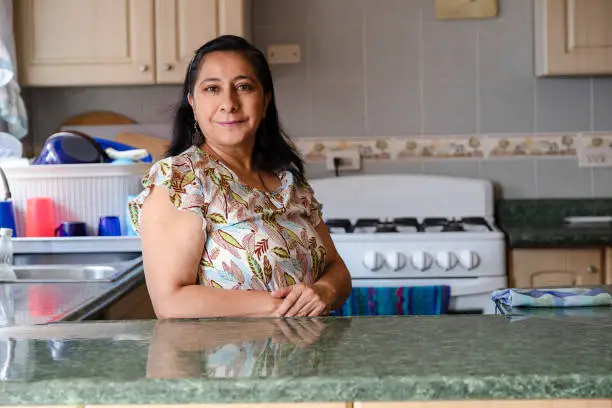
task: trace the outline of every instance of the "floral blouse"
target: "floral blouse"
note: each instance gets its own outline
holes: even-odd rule
[[[320,207],[309,184],[299,183],[290,171],[284,171],[277,174],[281,182],[280,187],[270,193],[259,190],[243,183],[231,169],[199,148],[194,146],[179,155],[163,159],[154,164],[142,182],[145,189],[128,204],[131,224],[136,232],[140,235],[140,210],[154,185],[166,188],[174,205],[181,210],[191,211],[202,218],[205,236],[205,245],[200,263],[198,280],[200,284],[219,288],[232,289],[276,290],[297,283],[313,283],[323,273],[326,263],[326,249],[315,228],[322,220]]]

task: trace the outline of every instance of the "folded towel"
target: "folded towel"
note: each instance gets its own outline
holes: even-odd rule
[[[561,288],[539,289],[519,289],[512,288],[494,291],[492,297],[492,301],[511,307],[569,307],[592,306],[603,306],[612,304],[612,296],[600,288]]]
[[[348,299],[340,309],[332,312],[332,316],[371,316],[394,315],[437,315],[447,313],[450,299],[450,286],[434,286],[394,287],[354,287]]]

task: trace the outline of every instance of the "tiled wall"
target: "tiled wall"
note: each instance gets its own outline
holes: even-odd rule
[[[302,62],[297,65],[278,65],[273,67],[280,114],[290,134],[298,140],[317,138],[393,138],[402,140],[432,135],[438,138],[466,135],[560,133],[612,129],[612,78],[568,78],[538,79],[534,78],[533,0],[500,0],[501,13],[497,19],[478,21],[437,21],[434,14],[434,0],[255,0],[254,23],[255,43],[264,50],[269,43],[296,43],[302,46]],[[466,158],[402,160],[364,160],[363,173],[415,172],[489,178],[500,184],[506,197],[571,197],[612,196],[612,170],[579,168],[575,156],[524,156],[499,159]],[[25,91],[38,144],[64,118],[85,110],[110,109],[124,113],[143,123],[160,123],[169,121],[168,108],[179,94],[179,86],[152,87],[33,89]],[[320,163],[310,163],[309,169],[311,177],[332,176]]]

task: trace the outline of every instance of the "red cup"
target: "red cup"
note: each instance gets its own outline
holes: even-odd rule
[[[44,197],[28,198],[26,206],[25,229],[25,236],[30,237],[54,237],[56,225],[55,221],[53,203],[52,199]]]

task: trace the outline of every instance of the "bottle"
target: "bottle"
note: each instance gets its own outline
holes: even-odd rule
[[[0,278],[5,279],[16,279],[16,276],[13,270],[13,255],[12,234],[13,230],[9,228],[0,228]]]

